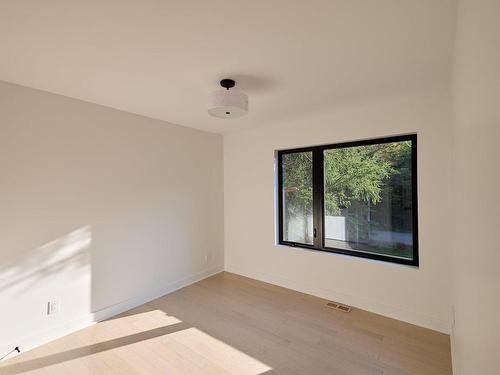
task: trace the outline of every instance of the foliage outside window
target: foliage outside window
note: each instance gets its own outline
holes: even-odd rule
[[[418,265],[416,167],[416,135],[403,136],[283,151],[278,152],[279,172],[279,215],[280,243],[407,264]]]

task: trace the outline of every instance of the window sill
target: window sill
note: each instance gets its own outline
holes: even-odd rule
[[[371,253],[367,253],[351,251],[343,249],[327,248],[317,248],[312,245],[307,245],[295,243],[283,242],[279,242],[274,245],[280,247],[297,249],[323,253],[326,254],[342,255],[346,255],[352,258],[359,258],[364,260],[373,261],[377,263],[392,264],[399,265],[416,269],[420,268],[418,259],[415,260],[390,257]]]

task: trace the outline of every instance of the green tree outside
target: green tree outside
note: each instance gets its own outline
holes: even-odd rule
[[[331,149],[324,152],[325,206],[325,216],[338,216],[346,212],[358,212],[354,217],[350,214],[351,224],[357,225],[357,230],[369,224],[372,228],[378,226],[370,217],[370,212],[377,212],[377,206],[381,204],[385,194],[389,194],[395,211],[407,201],[411,191],[411,141],[404,141],[381,144]],[[301,153],[285,154],[283,158],[285,210],[285,215],[292,217],[303,216],[305,221],[312,213],[312,152],[303,152]],[[403,231],[407,229],[401,219],[400,228],[393,229]],[[367,229],[360,229],[366,233]]]

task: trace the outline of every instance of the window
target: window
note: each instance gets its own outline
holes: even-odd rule
[[[417,205],[417,135],[393,137],[289,150],[278,151],[279,242],[282,244],[418,266]]]

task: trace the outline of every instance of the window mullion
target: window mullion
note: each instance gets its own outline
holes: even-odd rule
[[[319,249],[323,248],[323,230],[324,226],[323,221],[323,208],[324,180],[323,153],[321,148],[317,148],[313,150],[313,215],[314,237],[314,246]]]

